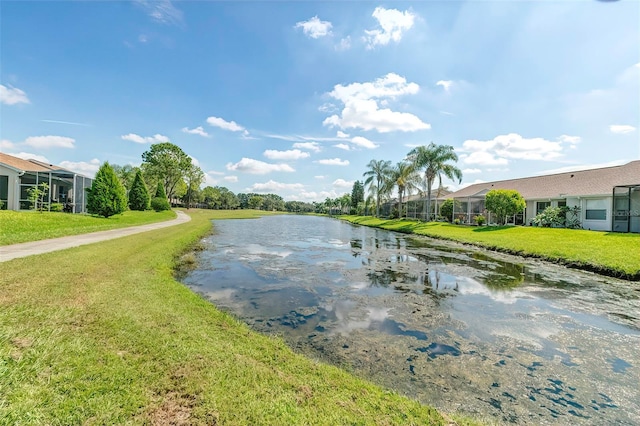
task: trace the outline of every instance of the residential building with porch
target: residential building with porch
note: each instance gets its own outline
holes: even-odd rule
[[[486,193],[494,189],[508,189],[518,191],[526,201],[526,209],[508,219],[508,223],[530,225],[533,218],[547,207],[559,207],[563,206],[579,208],[579,220],[582,228],[592,230],[640,233],[640,159],[622,165],[515,179],[473,184],[447,196],[457,201],[453,216],[465,223],[472,224],[476,215],[483,214],[490,222],[495,222],[485,208],[484,202]]]
[[[93,179],[55,165],[49,164],[32,159],[26,160],[0,152],[0,198],[3,209],[14,210],[28,210],[33,208],[32,203],[29,199],[29,189],[37,187],[43,183],[48,184],[48,191],[44,199],[44,205],[46,209],[50,209],[52,203],[59,203],[66,207],[67,211],[75,213],[86,213],[86,189],[91,187]]]
[[[426,190],[425,193],[408,195],[403,196],[403,217],[415,219],[426,220],[427,215],[424,214],[424,204],[426,200]],[[432,218],[439,216],[439,209],[441,204],[448,198],[450,198],[451,191],[445,188],[435,188],[431,194],[431,211],[428,216]],[[398,199],[394,198],[381,204],[380,209],[380,217],[390,217],[398,205]]]

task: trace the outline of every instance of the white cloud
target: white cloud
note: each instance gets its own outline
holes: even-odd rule
[[[340,115],[335,114],[325,119],[323,124],[327,126],[336,126],[342,129],[353,128],[359,128],[365,130],[376,130],[381,133],[396,131],[415,131],[431,128],[429,124],[425,123],[416,116],[410,113],[393,111],[388,108],[380,108],[379,102],[386,100],[394,100],[399,96],[419,93],[419,86],[415,83],[408,83],[405,78],[394,73],[390,73],[372,82],[354,83],[344,86],[338,83],[328,95],[342,102],[344,107]]]
[[[327,102],[318,107],[318,109],[320,112],[329,113],[335,112],[338,108],[333,103]]]
[[[25,152],[20,152],[16,153],[7,153],[15,157],[17,157],[26,160],[32,159],[43,162],[49,164],[51,164],[49,160],[45,157],[41,155]]]
[[[304,185],[299,183],[283,183],[270,180],[268,182],[260,183],[256,183],[247,189],[248,192],[267,193],[275,193],[283,191],[299,191],[304,190]]]
[[[148,41],[148,36],[144,34],[140,34],[138,37],[138,41],[141,43],[147,43]]]
[[[482,170],[477,168],[466,168],[468,169],[463,169],[462,172],[464,174],[477,174],[482,172]]]
[[[82,162],[64,161],[60,162],[60,166],[66,169],[70,170],[88,177],[93,177],[100,167],[101,163],[98,159],[94,158],[88,162],[80,161]]]
[[[144,9],[153,20],[159,23],[170,25],[181,25],[183,22],[183,12],[175,8],[170,0],[135,0],[135,3]]]
[[[347,181],[343,179],[339,178],[334,181],[332,185],[337,188],[352,188],[354,182],[352,181]]]
[[[332,145],[335,147],[346,151],[350,151],[351,150],[351,146],[343,143],[339,143],[341,144]]]
[[[339,158],[335,158],[331,159],[322,159],[317,161],[317,163],[325,165],[346,166],[350,164],[348,160],[342,160]]]
[[[510,162],[505,158],[496,157],[494,154],[488,152],[482,151],[477,151],[469,154],[464,154],[460,156],[461,161],[466,164],[485,165],[506,165]]]
[[[629,125],[610,125],[609,128],[612,133],[619,134],[625,134],[630,133],[635,131],[637,129],[633,126]]]
[[[556,139],[560,140],[558,141],[564,142],[570,144],[570,148],[575,148],[577,144],[581,142],[581,137],[577,136],[562,135]]]
[[[366,148],[369,149],[374,149],[378,147],[376,144],[364,137],[360,136],[357,136],[351,139],[351,143],[360,147]]]
[[[23,103],[29,104],[30,102],[25,92],[20,89],[10,86],[8,87],[0,84],[0,103],[8,105],[12,105],[16,104]]]
[[[3,140],[0,140],[0,150],[10,150],[14,148],[15,146],[15,144],[9,140],[5,139],[1,139]]]
[[[441,80],[436,83],[436,86],[442,86],[445,91],[448,92],[453,83],[453,81],[449,80]]]
[[[321,21],[318,16],[314,16],[307,21],[301,21],[297,23],[294,28],[302,28],[305,35],[315,39],[329,35],[331,35],[331,30],[332,26],[331,22],[327,21]]]
[[[317,175],[313,177],[316,179],[323,179],[326,177],[322,175]]]
[[[42,149],[53,148],[74,148],[75,139],[67,137],[59,136],[48,135],[46,136],[39,136],[29,137],[24,141],[24,145],[30,146],[36,148]]]
[[[222,176],[226,173],[222,172],[216,171],[214,170],[212,170],[207,172],[207,174],[209,174],[213,176]]]
[[[222,129],[235,132],[242,131],[245,136],[249,134],[248,133],[245,128],[239,125],[234,121],[230,121],[230,122],[218,117],[211,116],[206,119],[207,123],[212,126],[221,128]]]
[[[565,146],[564,144],[568,144],[570,148],[574,148],[576,144],[580,141],[580,137],[563,135],[557,138],[557,141],[549,141],[542,138],[525,138],[518,134],[512,133],[505,135],[500,135],[491,140],[486,141],[472,140],[466,140],[459,151],[464,152],[460,156],[461,161],[466,164],[485,165],[496,165],[503,166],[508,164],[510,159],[538,160],[545,161],[556,160],[562,157]]]
[[[366,36],[363,37],[368,49],[372,49],[377,45],[387,45],[390,41],[399,42],[405,32],[413,26],[416,15],[409,11],[400,12],[398,9],[386,9],[382,7],[376,7],[372,15],[378,22],[380,28],[365,31]]]
[[[293,148],[304,149],[315,152],[320,152],[321,150],[320,145],[316,142],[299,142],[293,144]]]
[[[170,141],[168,137],[160,134],[156,134],[152,136],[145,137],[132,133],[120,136],[124,140],[128,140],[133,142],[142,144],[149,143],[161,143]]]
[[[204,130],[202,126],[199,126],[193,129],[189,129],[188,127],[183,127],[181,131],[185,133],[199,135],[205,137],[209,137],[210,135],[205,131]]]
[[[226,165],[227,170],[247,173],[252,174],[267,174],[273,172],[296,172],[293,168],[287,164],[272,164],[249,158],[243,157],[240,161],[234,164],[230,163]]]
[[[232,182],[233,183],[238,182],[238,177],[236,176],[231,175],[229,176],[225,176],[223,179],[228,182]]]
[[[339,51],[343,51],[347,50],[351,48],[351,40],[350,35],[346,37],[341,39],[339,43],[335,47],[335,49]]]
[[[265,150],[263,154],[266,157],[273,160],[281,160],[286,161],[295,160],[307,158],[311,155],[307,152],[303,152],[298,149],[294,149],[292,150],[281,151],[275,150]]]
[[[350,135],[346,133],[339,130],[338,129],[336,136],[339,138],[348,138]]]

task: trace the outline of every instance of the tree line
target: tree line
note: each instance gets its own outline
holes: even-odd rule
[[[421,218],[431,221],[435,216],[432,200],[435,182],[442,189],[442,176],[461,183],[463,173],[455,164],[459,159],[452,146],[433,144],[416,147],[409,151],[403,160],[394,165],[388,160],[370,160],[363,175],[363,181],[355,180],[351,192],[335,198],[327,198],[322,202],[285,201],[278,194],[234,193],[224,186],[201,186],[205,179],[205,173],[179,146],[168,142],[151,145],[142,155],[142,163],[140,167],[103,164],[98,171],[87,196],[87,208],[89,212],[107,217],[125,210],[169,209],[171,204],[192,207],[215,209],[254,209],[303,213],[380,215],[381,204],[389,202],[397,194],[394,216],[401,217],[407,216],[407,198],[415,192],[424,198]],[[487,209],[495,211],[500,219],[516,208],[522,210],[524,202],[512,193],[497,197],[487,196]],[[445,210],[454,205],[452,200],[447,200],[444,206]],[[154,188],[152,197],[150,188]]]

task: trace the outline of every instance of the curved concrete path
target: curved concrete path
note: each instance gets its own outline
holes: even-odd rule
[[[181,211],[176,211],[177,218],[167,221],[129,227],[63,237],[4,246],[0,246],[0,262],[8,261],[16,258],[20,258],[84,245],[131,235],[144,232],[168,227],[187,222],[191,220],[190,216]]]

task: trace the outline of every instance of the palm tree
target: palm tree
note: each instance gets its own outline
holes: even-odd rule
[[[416,188],[420,181],[420,177],[416,171],[413,164],[405,161],[400,161],[391,170],[389,182],[391,188],[397,187],[398,193],[398,217],[402,217],[403,212],[402,207],[403,199],[405,192],[409,192],[413,189]]]
[[[437,145],[432,142],[427,146],[420,146],[413,149],[409,152],[408,156],[418,170],[424,169],[424,183],[426,187],[427,195],[423,209],[423,215],[428,221],[430,216],[432,186],[437,176],[441,186],[443,175],[450,179],[457,178],[460,184],[462,177],[462,171],[454,165],[446,163],[449,161],[457,161],[458,157],[455,152],[453,147],[448,145]]]
[[[364,184],[369,186],[370,192],[374,193],[376,198],[376,216],[379,216],[380,204],[381,198],[384,192],[384,186],[391,169],[391,161],[379,160],[372,160],[367,164],[368,170],[363,175],[366,179]]]

